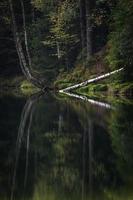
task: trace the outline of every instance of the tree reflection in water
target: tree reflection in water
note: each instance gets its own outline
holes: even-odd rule
[[[24,107],[21,115],[21,119],[19,127],[17,140],[16,143],[16,152],[15,165],[13,175],[12,187],[11,194],[11,198],[9,199],[13,200],[14,198],[14,193],[15,185],[16,175],[18,164],[20,153],[21,146],[23,137],[27,136],[26,137],[27,139],[26,146],[26,162],[25,167],[24,184],[24,188],[26,187],[26,183],[27,179],[28,169],[29,147],[30,132],[32,121],[33,112],[35,105],[35,104],[41,95],[42,94],[37,94],[39,95],[34,95],[29,98],[26,103]]]
[[[4,173],[3,168],[1,166],[0,185],[10,183],[6,190],[2,190],[2,199],[15,199],[19,200],[23,199],[30,200],[55,200],[59,199],[66,200],[108,200],[112,199],[121,200],[126,197],[130,200],[133,198],[131,187],[133,182],[132,163],[132,135],[131,130],[132,122],[131,117],[133,110],[131,105],[118,105],[116,110],[112,110],[82,101],[71,98],[61,98],[47,94],[43,95],[39,94],[31,97],[24,106],[19,127],[18,136],[13,134],[12,140],[10,139],[11,131],[7,132],[7,139],[11,141],[7,148],[0,146],[0,150],[3,149],[4,155],[8,155],[7,159],[1,155],[1,165],[9,169],[13,169],[13,173]],[[15,102],[17,118],[13,118],[14,122],[18,118],[17,113],[18,106]],[[8,181],[4,181],[4,177],[9,177]],[[7,192],[10,188],[11,193]],[[13,157],[15,162],[13,164]],[[16,146],[14,145],[16,140]]]

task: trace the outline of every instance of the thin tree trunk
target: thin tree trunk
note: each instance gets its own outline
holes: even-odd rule
[[[59,136],[62,132],[63,118],[62,113],[59,114],[58,125],[58,134]]]
[[[87,59],[89,60],[91,58],[92,54],[92,30],[91,15],[91,0],[86,0],[86,35],[87,49]]]
[[[92,183],[93,179],[93,166],[92,168],[93,160],[93,123],[89,118],[88,123],[88,133],[89,147],[89,195],[92,199],[92,189],[93,181]]]
[[[82,160],[82,200],[84,200],[85,194],[85,183],[86,169],[85,165],[86,161],[86,129],[84,126],[83,139],[83,145]]]
[[[35,103],[40,99],[41,95],[41,92],[40,94],[31,96],[26,103],[24,107],[21,115],[21,119],[19,127],[17,140],[16,143],[16,155],[14,167],[12,183],[11,194],[10,200],[13,200],[14,198],[14,192],[16,185],[16,178],[19,159],[20,153],[22,142],[22,140],[24,136],[25,130],[26,132],[26,127],[28,119],[29,118],[30,118],[29,122],[27,139],[27,156],[28,156],[29,146],[29,141],[30,131],[32,120],[33,108],[35,107]],[[26,169],[28,166],[28,157],[26,159],[27,163],[26,164]],[[26,182],[27,170],[26,172],[25,179],[25,184]]]
[[[27,134],[27,138],[26,153],[26,161],[25,172],[24,185],[24,189],[26,186],[28,173],[28,169],[29,157],[29,152],[30,138],[30,134],[32,122],[33,112],[33,108],[32,106],[31,110],[29,123],[28,128]]]
[[[58,38],[56,42],[57,49],[57,53],[58,61],[61,57],[60,48],[60,45],[58,40]],[[57,26],[59,29],[59,23],[60,25],[59,18],[60,17],[58,17],[57,22]],[[60,14],[60,9],[59,7],[57,13],[58,11],[58,16]]]
[[[21,146],[22,142],[22,139],[24,135],[24,132],[27,120],[28,117],[32,106],[32,102],[31,101],[27,101],[27,103],[25,105],[21,115],[21,120],[18,132],[18,135],[16,145],[16,152],[15,165],[13,175],[12,187],[11,192],[11,198],[9,199],[13,200],[14,198],[14,192],[16,184],[16,177],[18,164],[20,153]]]
[[[57,56],[59,60],[61,57],[60,51],[60,47],[59,42],[56,42],[57,48]]]
[[[23,50],[19,35],[17,28],[15,16],[14,11],[12,0],[9,0],[9,4],[11,13],[12,20],[13,30],[14,39],[16,47],[16,48],[18,55],[21,68],[22,71],[26,78],[36,86],[40,88],[44,87],[41,80],[38,79],[32,76],[32,74],[28,67],[29,67],[29,63],[28,65],[25,57],[25,56],[23,52]],[[25,37],[26,37],[25,39],[27,40],[27,35],[26,33]],[[26,41],[25,40],[26,44],[27,44],[27,41]]]
[[[31,62],[31,58],[28,46],[28,40],[27,36],[26,23],[25,14],[25,10],[23,0],[20,0],[21,5],[22,9],[23,24],[24,36],[25,45],[27,56],[28,61],[30,69],[31,69],[32,63]]]
[[[85,47],[85,31],[84,16],[85,15],[84,12],[85,11],[84,8],[85,10],[84,6],[85,8],[84,2],[85,4],[84,0],[79,0],[80,15],[80,25],[81,39],[82,53]]]
[[[66,88],[60,90],[59,92],[62,92],[60,93],[71,91],[81,87],[83,87],[91,83],[94,83],[98,81],[106,78],[123,70],[124,70],[124,68],[120,68],[120,69],[107,73],[91,79],[89,79],[83,82],[76,84],[72,86],[70,86]]]
[[[14,39],[16,47],[16,48],[18,55],[20,63],[20,64],[22,71],[26,77],[26,72],[23,66],[25,61],[25,59],[23,59],[23,55],[21,55],[21,47],[19,39],[18,32],[16,26],[16,24],[14,12],[12,1],[13,0],[9,0],[9,4],[11,12],[12,19],[13,31]]]

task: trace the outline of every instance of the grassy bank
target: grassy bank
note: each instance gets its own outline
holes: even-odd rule
[[[114,69],[111,65],[111,68],[107,58],[108,52],[108,46],[105,46],[101,51],[97,53],[91,58],[89,62],[84,61],[86,62],[79,63],[82,61],[75,63],[75,67],[69,71],[65,72],[61,72],[54,83],[55,87],[61,89],[86,81],[86,80],[94,78],[112,71],[117,69],[114,66]],[[97,94],[101,96],[116,96],[114,95],[121,96],[132,96],[133,94],[133,81],[124,81],[125,74],[124,70],[107,78],[103,80],[98,81],[92,84],[88,84],[87,86],[80,88],[75,91],[79,94],[81,94],[89,96],[97,96]],[[120,68],[123,66],[119,67]]]
[[[86,96],[93,97],[120,96],[125,96],[132,97],[133,93],[133,82],[123,82],[122,83],[121,78],[123,75],[123,71],[117,74],[113,75],[111,75],[111,77],[99,81],[92,84],[88,84],[87,86],[76,89],[74,92],[81,94]],[[96,64],[92,67],[84,67],[80,65],[68,72],[61,72],[54,83],[54,87],[60,89],[67,88],[65,87],[71,86],[84,81],[90,79],[108,72],[110,70],[104,65],[99,69]],[[17,76],[19,77],[8,78],[0,78],[0,91],[8,91],[25,95],[30,95],[39,91],[39,89],[29,82],[22,76]]]
[[[118,96],[125,96],[123,95],[131,97],[133,93],[133,82],[126,82],[124,83],[104,83],[90,84],[84,87],[80,88],[76,90],[77,93],[91,96],[96,94],[96,93],[113,96],[117,95]]]
[[[3,93],[10,93],[8,92],[15,94],[22,95],[26,95],[26,96],[30,95],[39,91],[40,90],[28,81],[22,76],[17,76],[19,77],[5,78],[0,78],[0,92]]]
[[[112,104],[120,103],[129,104],[133,104],[132,95],[130,94],[129,96],[129,92],[127,95],[127,91],[132,90],[133,90],[133,84],[126,85],[120,84],[113,86],[115,85],[110,85],[108,89],[107,86],[108,85],[100,84],[95,84],[97,85],[92,85],[81,88],[80,88],[75,91],[74,92],[81,95],[86,96],[89,98],[96,99],[94,100],[99,100],[104,102],[104,101],[108,102]],[[118,93],[118,88],[120,88],[120,90]]]
[[[97,97],[116,96],[124,96],[131,97],[133,94],[133,81],[128,82],[120,81],[122,80],[121,77],[123,77],[123,71],[122,71],[117,74],[113,75],[105,79],[101,80],[83,87],[79,88],[72,92],[74,92],[84,95],[94,97],[99,96]],[[78,66],[77,68],[76,68],[72,71],[68,73],[64,73],[58,76],[56,81],[55,82],[55,86],[59,88],[60,89],[67,88],[65,87],[71,86],[84,81],[98,76],[108,72],[107,70],[108,69],[104,67],[103,66],[101,71],[98,71],[98,70],[95,66],[92,68],[91,69]]]
[[[77,63],[75,63],[75,67],[72,69],[68,71],[61,71],[57,78],[56,79],[54,83],[54,86],[60,89],[66,88],[67,87],[84,81],[96,77],[94,76],[99,76],[102,74],[106,73],[110,70],[107,63],[105,58],[106,56],[106,49],[104,48],[103,50],[95,54],[87,63],[86,59],[84,62],[80,60],[77,61]]]

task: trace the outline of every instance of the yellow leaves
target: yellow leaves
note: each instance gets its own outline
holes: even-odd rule
[[[69,26],[70,28],[71,21],[71,17],[70,12],[72,11],[69,11],[73,8],[72,3],[69,2],[69,0],[67,0],[58,5],[57,10],[58,11],[51,14],[53,15],[50,15],[51,24],[51,28],[50,31],[58,41],[63,42],[68,41],[70,37],[70,32],[68,32]]]

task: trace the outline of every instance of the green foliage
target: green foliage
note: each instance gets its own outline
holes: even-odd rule
[[[49,85],[56,85],[60,87],[68,86],[68,85],[89,79],[95,74],[99,75],[110,69],[116,69],[120,67],[125,67],[124,73],[117,77],[116,79],[121,82],[128,82],[132,81],[133,73],[132,67],[133,65],[133,22],[133,0],[120,0],[116,2],[115,0],[97,0],[93,2],[91,0],[91,22],[92,36],[91,40],[93,52],[91,58],[87,61],[86,48],[87,35],[86,13],[86,4],[84,0],[81,0],[81,4],[75,0],[64,0],[60,1],[56,0],[34,0],[30,1],[24,1],[26,25],[28,40],[28,44],[30,52],[33,70],[41,74],[40,77],[46,79]],[[19,65],[14,44],[12,40],[13,36],[11,32],[11,17],[8,2],[4,0],[0,1],[0,8],[1,14],[0,19],[2,23],[0,38],[0,46],[2,50],[0,54],[2,74],[7,73],[7,68],[9,71],[9,75],[11,72],[15,74],[19,73],[18,67]],[[20,4],[21,3],[16,0],[13,3],[18,30],[21,37],[23,36],[23,24],[22,15],[16,15],[22,12]],[[9,56],[8,63],[5,58]],[[97,88],[94,90],[102,90],[102,88]],[[82,44],[84,38],[84,48]],[[22,44],[25,42],[22,38]],[[5,63],[7,67],[3,67]],[[82,9],[83,14],[80,13]],[[83,32],[83,39],[82,36],[82,30]]]
[[[110,34],[109,49],[109,53],[107,57],[108,60],[110,65],[111,69],[122,67],[126,68],[125,69],[125,72],[123,77],[121,77],[125,79],[123,80],[132,80],[133,74],[132,65],[133,67],[133,47],[132,43],[133,39],[133,1],[131,0],[119,0],[116,7],[113,12],[113,21],[112,30],[113,30]]]
[[[57,57],[58,58],[58,62],[61,63],[63,62],[64,64],[60,67],[63,68],[69,68],[70,64],[71,65],[74,60],[71,61],[70,55],[72,55],[76,45],[80,42],[79,41],[77,30],[77,28],[78,30],[76,21],[77,19],[77,3],[76,3],[73,1],[63,1],[62,3],[58,3],[54,11],[49,13],[50,26],[48,38],[47,36],[44,41],[44,45],[46,45],[52,48],[52,55]]]
[[[110,83],[92,84],[87,85],[89,86],[82,87],[76,90],[76,92],[78,92],[80,94],[92,96],[98,95],[99,94],[101,96],[103,92],[107,95],[120,95],[118,96],[124,95],[129,97],[132,96],[133,92],[133,83],[129,82],[124,83],[120,83],[115,82],[113,83],[112,83],[108,84]]]
[[[30,81],[24,80],[21,84],[20,88],[23,94],[25,95],[29,95],[30,96],[32,94],[39,92],[39,89],[29,82]]]
[[[12,181],[15,180],[14,185],[13,198],[19,200],[23,199],[30,200],[42,200],[45,194],[46,199],[55,200],[61,199],[64,200],[81,200],[84,194],[86,200],[92,199],[88,190],[92,184],[90,186],[90,173],[93,183],[93,200],[117,200],[132,199],[133,167],[133,156],[132,113],[132,106],[120,104],[114,109],[109,110],[101,107],[98,107],[83,101],[78,101],[71,98],[60,98],[60,100],[48,93],[41,96],[33,96],[25,103],[25,98],[19,98],[8,97],[0,98],[1,122],[0,130],[1,134],[1,143],[0,148],[1,152],[0,167],[1,170],[0,179],[1,192],[0,199],[10,198],[10,192],[12,188]],[[19,152],[16,148],[16,137],[21,138],[19,145]],[[18,131],[19,123],[22,125],[22,133],[19,137]],[[18,158],[18,163],[17,168],[14,168],[16,158]],[[28,135],[29,131],[29,150],[27,153]],[[25,176],[26,178],[26,187],[24,187]],[[29,105],[34,105],[29,111]],[[13,173],[16,173],[15,179],[13,179]],[[32,117],[32,123],[29,122]],[[90,148],[94,150],[90,152]],[[83,191],[83,183],[85,189]],[[22,121],[20,122],[20,115]],[[92,171],[89,170],[91,166]]]
[[[118,168],[120,173],[123,174],[126,172],[125,176],[123,176],[124,181],[131,181],[131,175],[130,177],[131,169],[129,166],[133,166],[132,154],[133,150],[132,151],[133,145],[132,147],[133,135],[132,128],[133,124],[131,118],[132,114],[132,106],[127,104],[128,105],[119,104],[117,107],[117,111],[112,113],[110,124],[109,129],[110,127],[110,133],[112,141],[112,145],[116,154],[118,157],[117,164],[117,168]]]

